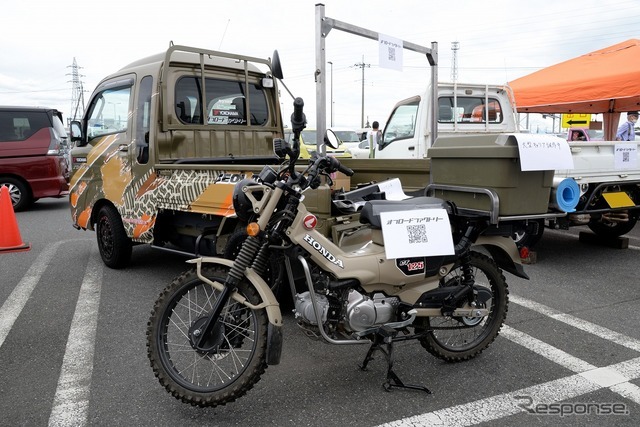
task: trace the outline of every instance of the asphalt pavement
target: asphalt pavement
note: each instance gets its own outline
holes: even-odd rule
[[[0,254],[0,426],[56,426],[238,426],[261,425],[286,426],[339,426],[498,425],[564,425],[635,426],[640,424],[640,356],[638,255],[640,250],[640,229],[632,230],[627,250],[580,242],[577,234],[587,228],[559,231],[547,230],[537,248],[537,263],[525,267],[531,281],[505,274],[511,293],[506,325],[494,343],[476,359],[458,364],[445,363],[431,356],[415,342],[402,343],[396,346],[395,370],[404,381],[426,385],[433,394],[403,390],[386,391],[382,387],[386,371],[384,359],[378,355],[365,373],[357,368],[367,352],[367,346],[334,346],[307,338],[297,327],[290,313],[285,313],[285,339],[281,365],[269,367],[259,383],[247,395],[223,407],[206,409],[191,407],[171,397],[154,377],[146,355],[146,325],[154,300],[171,279],[187,268],[185,258],[140,246],[134,248],[132,267],[115,271],[102,265],[93,232],[72,229],[67,200],[39,200],[30,211],[16,213],[22,239],[33,247],[29,252]]]

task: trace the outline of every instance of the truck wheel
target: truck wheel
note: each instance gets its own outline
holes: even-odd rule
[[[7,186],[14,211],[16,212],[24,210],[32,204],[33,200],[29,187],[20,180],[8,177],[2,177],[0,180],[0,186]]]
[[[587,226],[598,236],[606,238],[615,238],[626,234],[632,230],[636,224],[637,218],[631,216],[627,222],[613,222],[598,220],[592,220]]]
[[[117,211],[111,206],[103,206],[99,211],[96,223],[96,231],[98,247],[104,264],[111,268],[117,269],[125,267],[130,262],[132,251],[132,244],[130,239],[126,234],[123,224]]]
[[[515,227],[514,226],[514,231],[512,236],[518,248],[527,247],[532,248],[537,244],[542,237],[544,230],[544,220],[533,220]]]

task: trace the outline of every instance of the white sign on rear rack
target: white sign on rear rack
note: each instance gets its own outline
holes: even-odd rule
[[[385,246],[385,254],[388,259],[429,256],[448,255],[454,254],[454,248],[448,216],[446,209],[419,209],[395,212],[381,212],[382,229]]]

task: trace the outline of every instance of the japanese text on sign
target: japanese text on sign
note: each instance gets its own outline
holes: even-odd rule
[[[380,67],[394,69],[402,72],[403,54],[403,41],[392,37],[381,34],[378,35],[379,44],[379,63]]]
[[[615,144],[614,151],[614,157],[615,169],[628,169],[637,168],[637,143],[621,143],[619,144]]]
[[[454,253],[452,236],[447,212],[443,209],[421,209],[408,211],[390,212],[384,212],[380,213],[386,255],[388,259],[411,257],[446,255]]]
[[[522,171],[550,170],[569,169],[573,169],[573,160],[568,143],[564,139],[553,136],[538,134],[517,134],[516,137],[518,143],[521,168]]]

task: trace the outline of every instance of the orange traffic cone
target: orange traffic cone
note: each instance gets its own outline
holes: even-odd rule
[[[22,241],[18,227],[17,222],[11,201],[8,188],[5,186],[0,186],[0,253],[26,251],[30,250],[30,244],[26,244]]]

